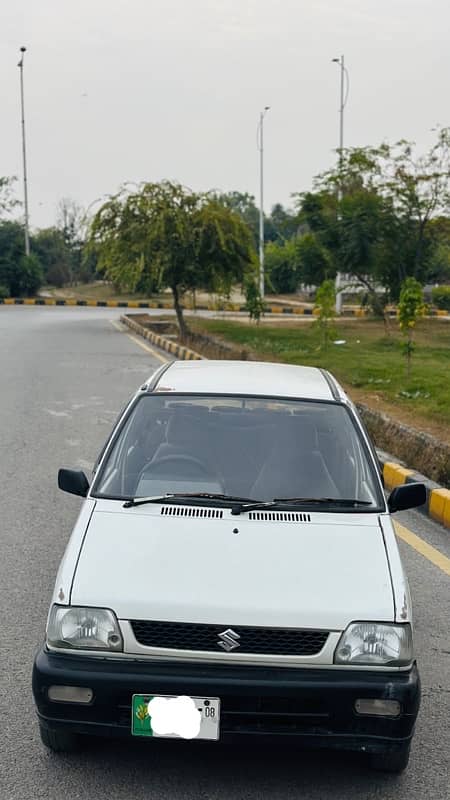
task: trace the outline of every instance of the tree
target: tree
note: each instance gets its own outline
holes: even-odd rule
[[[256,205],[254,196],[248,193],[244,193],[236,191],[232,191],[227,193],[221,193],[213,195],[217,201],[228,209],[238,214],[248,226],[251,231],[255,247],[258,247],[259,237],[259,210]]]
[[[336,296],[334,281],[330,280],[325,280],[317,290],[315,308],[318,312],[315,324],[316,324],[320,331],[322,340],[322,345],[326,351],[328,348],[329,340],[335,334],[332,324],[335,312]]]
[[[71,263],[72,254],[68,247],[62,231],[54,227],[39,230],[33,237],[33,249],[39,259],[42,266],[46,283],[60,287],[69,282],[72,274]]]
[[[344,150],[338,166],[318,176],[315,182],[315,192],[297,195],[300,214],[328,251],[336,269],[353,274],[362,282],[375,301],[377,284],[382,284],[393,300],[398,298],[401,284],[410,275],[423,283],[429,273],[436,242],[433,232],[433,220],[440,215],[448,216],[450,209],[450,128],[437,128],[436,141],[424,156],[416,156],[413,144],[404,140],[392,145],[384,144],[379,147],[353,148]]]
[[[39,261],[36,255],[24,256],[24,247],[23,227],[20,223],[12,221],[5,221],[0,224],[0,284],[3,288],[2,293],[6,289],[11,297],[31,296],[35,294],[44,281]]]
[[[61,231],[66,248],[68,257],[66,260],[67,268],[69,272],[69,281],[71,285],[77,282],[80,278],[82,268],[83,256],[83,252],[86,236],[86,215],[81,206],[72,199],[67,197],[61,199],[58,205],[57,214],[57,228]]]
[[[246,300],[245,307],[249,314],[250,319],[254,319],[258,325],[262,314],[264,314],[265,306],[264,300],[261,296],[256,278],[254,275],[249,274],[244,281],[244,285]]]
[[[297,234],[299,225],[297,213],[292,212],[284,208],[282,204],[276,203],[272,208],[268,221],[271,231],[275,236],[277,241],[285,241],[292,238]]]
[[[413,333],[418,320],[426,313],[426,307],[423,301],[423,290],[421,285],[414,277],[408,277],[402,284],[398,306],[398,319],[400,329],[406,340],[404,344],[404,351],[407,361],[407,377],[410,378],[411,364],[411,358],[414,350]]]
[[[255,254],[250,231],[239,215],[226,207],[214,195],[194,193],[178,184],[165,181],[161,183],[146,183],[131,191],[125,187],[105,203],[97,212],[92,222],[90,234],[90,246],[97,253],[99,266],[116,285],[134,291],[146,278],[159,288],[167,287],[171,289],[181,337],[185,339],[188,332],[182,309],[182,297],[185,291],[201,288],[228,294],[234,281],[243,281],[245,273],[255,267]]]
[[[299,267],[300,269],[300,261],[295,239],[291,239],[285,242],[269,242],[265,249],[265,269],[267,273],[269,282],[276,293],[292,293],[296,291],[300,280]]]
[[[327,250],[320,242],[317,236],[311,233],[306,233],[296,241],[296,248],[299,265],[299,277],[303,284],[318,286],[325,280],[334,276],[334,272],[329,254]]]

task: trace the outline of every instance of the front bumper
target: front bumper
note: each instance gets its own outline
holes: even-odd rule
[[[401,745],[412,737],[420,703],[420,681],[416,664],[407,672],[384,672],[337,669],[303,669],[244,666],[206,665],[134,661],[52,653],[43,648],[36,655],[33,670],[33,692],[41,725],[51,729],[65,729],[76,733],[106,736],[131,736],[131,699],[133,694],[185,695],[219,697],[221,701],[220,740],[228,740],[243,736],[279,738],[296,736],[305,745],[377,752]],[[395,718],[357,715],[353,707],[357,698],[371,698],[397,700],[401,705],[401,714]],[[89,706],[49,701],[47,692],[50,685],[66,685],[92,688],[95,698]]]

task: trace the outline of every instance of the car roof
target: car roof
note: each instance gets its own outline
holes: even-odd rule
[[[347,398],[344,392],[335,379],[327,371],[313,367],[264,362],[221,360],[195,360],[191,361],[175,361],[158,371],[149,381],[145,388],[149,391],[161,392],[165,391],[182,393],[223,394],[290,397],[341,402],[345,402]]]

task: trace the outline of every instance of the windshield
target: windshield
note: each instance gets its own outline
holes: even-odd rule
[[[378,509],[382,503],[381,494],[373,465],[349,410],[338,403],[227,396],[165,395],[141,395],[123,425],[95,481],[92,492],[93,496],[125,499],[163,495],[167,493],[207,493],[241,497],[259,501],[278,499],[310,498],[353,499],[366,502],[368,511]]]

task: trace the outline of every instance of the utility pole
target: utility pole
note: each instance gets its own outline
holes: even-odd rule
[[[30,255],[29,228],[28,194],[27,177],[26,154],[25,125],[24,93],[23,72],[24,55],[26,51],[26,47],[23,46],[19,49],[22,55],[18,64],[20,71],[21,114],[22,141],[23,163],[24,187],[24,204],[25,250],[26,257]]]
[[[265,290],[264,279],[264,216],[263,193],[263,155],[264,151],[263,136],[263,128],[264,116],[270,107],[266,106],[262,112],[260,112],[260,119],[257,131],[257,139],[260,156],[260,201],[259,224],[259,291],[261,299],[263,299]]]
[[[339,135],[339,170],[340,176],[338,192],[338,205],[342,199],[342,173],[343,159],[344,137],[344,110],[348,96],[349,82],[348,73],[344,63],[344,54],[339,57],[331,60],[340,65],[340,107],[339,112],[340,116]],[[340,291],[341,283],[341,273],[337,271],[335,286],[336,290],[336,313],[340,315],[342,308],[342,296]],[[344,86],[346,82],[346,91]]]

